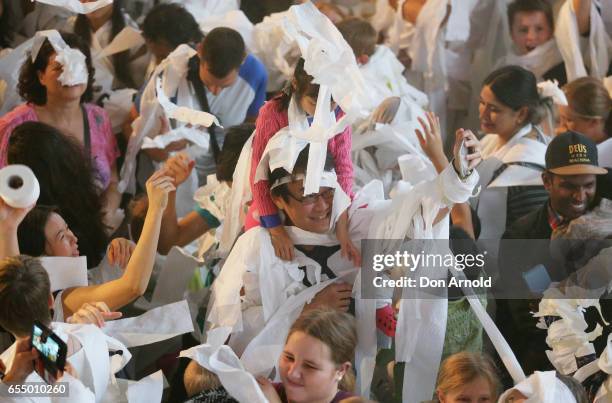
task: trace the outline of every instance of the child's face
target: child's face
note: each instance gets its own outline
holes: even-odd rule
[[[305,95],[300,98],[299,104],[301,108],[306,114],[310,116],[314,116],[316,108],[317,99],[310,96]],[[333,111],[337,105],[333,100],[330,105],[330,111]]]
[[[288,400],[294,403],[320,401],[327,401],[337,393],[339,379],[344,376],[345,370],[338,368],[331,359],[331,350],[325,343],[301,331],[297,331],[288,338],[283,352],[279,360],[280,377],[284,387]]]
[[[553,31],[547,20],[545,13],[541,11],[533,12],[517,12],[514,16],[511,28],[511,36],[519,55],[527,54],[537,47],[545,43],[552,38]]]
[[[484,377],[479,377],[471,382],[461,386],[444,394],[445,393],[438,392],[438,396],[440,403],[491,403],[493,398],[491,391],[491,387],[488,381]]]

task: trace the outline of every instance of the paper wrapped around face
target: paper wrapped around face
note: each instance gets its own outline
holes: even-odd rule
[[[36,59],[39,51],[45,40],[49,41],[56,53],[56,61],[62,65],[62,72],[58,79],[62,85],[69,86],[83,84],[88,84],[88,73],[85,55],[80,50],[69,47],[62,38],[58,31],[54,30],[46,30],[37,32],[32,43],[31,54],[32,62]]]
[[[134,347],[153,343],[171,338],[194,330],[189,308],[187,302],[185,300],[175,303],[162,306],[151,310],[137,317],[117,320],[107,322],[103,330],[106,334],[119,340],[128,347]]]
[[[113,3],[113,0],[99,0],[92,2],[83,3],[78,0],[36,0],[37,2],[59,7],[60,7],[78,14],[88,14]]]
[[[60,290],[72,287],[88,286],[87,275],[87,261],[84,255],[79,257],[43,257],[39,258],[42,264],[49,276],[51,287],[51,293]]]

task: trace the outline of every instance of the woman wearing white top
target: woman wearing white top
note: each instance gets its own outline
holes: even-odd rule
[[[507,66],[493,72],[485,79],[480,96],[479,115],[482,132],[489,133],[482,140],[483,162],[478,168],[482,190],[479,198],[473,204],[482,223],[480,239],[491,240],[500,239],[506,227],[516,219],[538,207],[546,200],[547,194],[543,187],[540,173],[544,168],[544,156],[548,139],[537,125],[543,118],[542,108],[547,101],[539,96],[534,74],[520,66]]]

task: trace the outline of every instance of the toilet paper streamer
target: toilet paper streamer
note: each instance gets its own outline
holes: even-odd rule
[[[25,208],[31,206],[37,201],[40,194],[40,188],[38,180],[31,169],[24,165],[10,165],[0,170],[0,197],[10,206],[14,208]]]

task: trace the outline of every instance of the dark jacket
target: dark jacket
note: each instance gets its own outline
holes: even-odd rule
[[[548,220],[548,201],[539,208],[515,221],[506,231],[501,240],[498,258],[498,265],[500,272],[500,279],[496,288],[496,295],[503,299],[496,299],[495,322],[510,345],[523,369],[528,373],[538,370],[553,369],[545,353],[547,346],[545,340],[547,332],[536,327],[538,320],[532,316],[530,312],[537,311],[539,300],[525,298],[529,293],[529,288],[522,275],[540,263],[549,268],[549,243],[552,232]]]
[[[541,207],[518,219],[508,228],[502,237],[502,239],[550,239],[552,232],[548,220],[548,201],[541,206]]]

